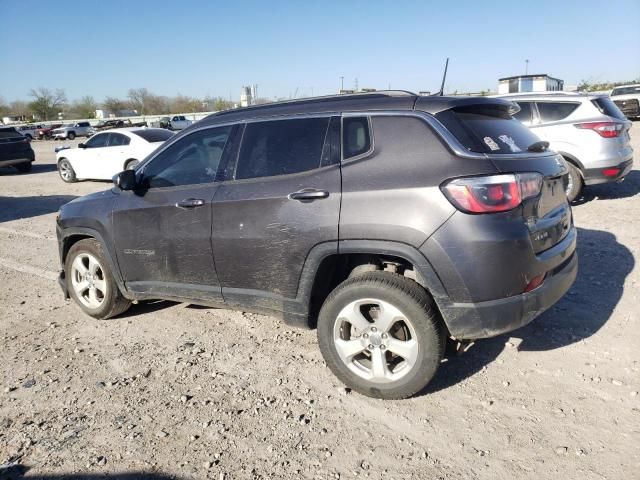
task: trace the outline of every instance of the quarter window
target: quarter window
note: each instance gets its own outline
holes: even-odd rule
[[[321,158],[329,121],[328,118],[313,118],[250,123],[246,126],[235,175],[235,179],[246,179],[298,173],[314,169],[320,166]]]
[[[144,168],[143,177],[143,183],[149,188],[167,187],[207,183],[215,181],[224,150],[232,130],[232,126],[227,126],[198,131],[179,139],[156,157]]]
[[[529,102],[517,102],[521,110],[512,116],[524,124],[530,124],[532,121],[532,104]]]
[[[558,102],[538,102],[537,105],[541,121],[546,122],[558,121],[567,117],[578,108],[579,104],[578,103]]]
[[[371,146],[371,139],[369,129],[368,117],[343,118],[343,142],[344,160],[364,153],[370,150]]]

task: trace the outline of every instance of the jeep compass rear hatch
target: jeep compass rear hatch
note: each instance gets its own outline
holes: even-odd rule
[[[509,104],[501,103],[495,105],[484,103],[480,105],[466,105],[437,113],[436,117],[467,151],[482,154],[491,160],[500,174],[492,176],[473,179],[455,179],[444,186],[443,191],[459,209],[462,200],[462,209],[470,213],[489,213],[519,209],[530,232],[530,238],[536,254],[548,249],[563,239],[569,231],[571,223],[571,211],[567,201],[564,186],[564,177],[568,171],[564,161],[559,155],[546,151],[547,143],[541,141],[522,124],[510,116]],[[466,197],[471,203],[465,205]]]

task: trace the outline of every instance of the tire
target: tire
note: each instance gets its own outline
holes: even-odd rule
[[[69,132],[67,135],[67,139],[70,140],[74,140],[76,136],[74,132]]]
[[[576,166],[571,163],[567,161],[569,172],[565,178],[565,182],[564,183],[566,195],[569,203],[573,202],[580,194],[583,187],[583,180],[581,174],[579,170]]]
[[[366,396],[384,399],[401,399],[409,397],[422,390],[434,376],[444,355],[446,340],[446,330],[431,297],[419,284],[407,278],[393,273],[376,271],[362,274],[345,280],[326,299],[319,313],[317,332],[320,349],[329,368],[346,386]]]
[[[140,162],[136,159],[130,159],[126,161],[124,165],[124,170],[129,170],[135,168],[139,163]]]
[[[77,181],[76,174],[70,162],[66,158],[62,158],[58,163],[58,170],[60,177],[64,182],[68,183],[72,183]]]
[[[24,162],[26,163],[22,163],[14,165],[16,169],[17,169],[19,173],[27,173],[31,171],[32,169],[32,162]]]
[[[107,319],[118,315],[126,311],[132,303],[122,295],[105,258],[101,244],[94,239],[83,239],[73,245],[67,255],[65,263],[65,279],[70,296],[80,307],[87,314],[97,319]]]
[[[26,134],[25,137],[30,141],[34,140],[33,139],[32,135],[30,134]]]

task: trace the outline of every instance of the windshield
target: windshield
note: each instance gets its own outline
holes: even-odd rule
[[[526,152],[529,146],[539,141],[538,137],[519,121],[511,117],[506,111],[483,109],[471,109],[463,111],[448,110],[435,115],[443,124],[458,140],[466,148],[470,151],[481,153],[502,154],[510,154],[522,152]]]
[[[640,86],[629,86],[625,87],[622,87],[614,88],[611,93],[611,96],[623,95],[634,94],[636,93],[640,94]]]

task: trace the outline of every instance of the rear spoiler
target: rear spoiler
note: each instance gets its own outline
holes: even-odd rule
[[[516,103],[506,100],[498,98],[478,97],[468,97],[462,96],[458,97],[434,96],[423,96],[417,98],[414,108],[416,110],[423,111],[434,115],[449,110],[468,112],[473,112],[490,114],[507,114],[512,115],[518,112],[520,108]]]

